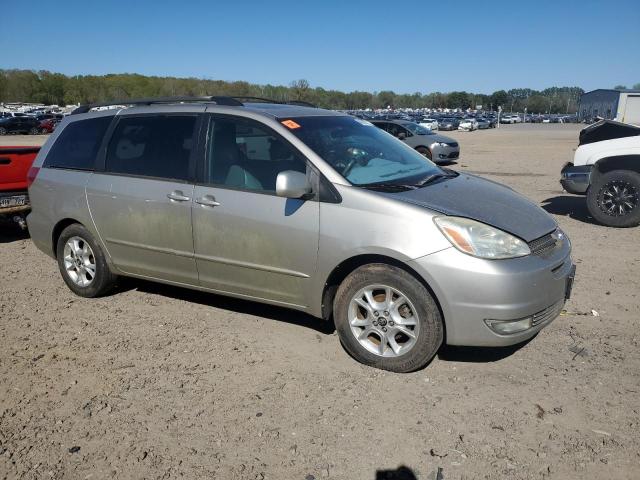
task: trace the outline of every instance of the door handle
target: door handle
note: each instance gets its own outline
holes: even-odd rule
[[[213,207],[217,206],[220,206],[220,203],[216,201],[214,197],[210,195],[206,195],[204,196],[199,198],[194,201],[200,205]]]
[[[171,200],[182,202],[189,201],[190,197],[184,195],[182,191],[178,190],[174,190],[174,191],[166,195]]]

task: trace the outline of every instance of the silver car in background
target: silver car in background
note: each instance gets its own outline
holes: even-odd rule
[[[401,140],[435,163],[449,163],[458,159],[460,155],[460,148],[458,142],[452,138],[437,134],[426,128],[414,122],[403,120],[373,120],[373,124]]]
[[[136,277],[295,309],[326,320],[333,319],[344,348],[356,359],[368,365],[397,372],[413,371],[427,365],[444,342],[452,345],[505,346],[528,340],[557,316],[570,292],[574,273],[569,240],[545,211],[505,186],[468,174],[460,174],[437,166],[414,149],[364,120],[322,109],[274,103],[245,103],[230,97],[180,98],[116,102],[129,107],[95,112],[85,105],[65,119],[39,152],[30,173],[32,212],[27,219],[34,245],[57,261],[63,280],[75,294],[92,298],[112,292],[119,276]]]

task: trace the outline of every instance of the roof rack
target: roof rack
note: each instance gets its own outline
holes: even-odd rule
[[[295,100],[291,101],[285,102],[290,105],[307,106],[306,107],[318,108],[316,105],[309,102],[304,101],[300,100]]]
[[[92,109],[98,107],[124,105],[148,105],[157,104],[180,103],[211,102],[218,105],[233,106],[243,106],[243,103],[233,97],[223,96],[203,96],[199,97],[191,96],[176,96],[172,97],[162,97],[131,99],[126,99],[93,103],[80,106],[71,112],[71,114],[79,114],[88,112]]]
[[[237,100],[245,100],[261,102],[266,103],[278,104],[291,105],[305,106],[315,108],[319,108],[314,104],[308,102],[300,100],[282,101],[278,101],[271,99],[261,97],[249,96],[233,96],[229,98]]]
[[[167,104],[174,103],[187,103],[208,102],[226,106],[243,106],[242,100],[256,101],[266,103],[296,105],[317,108],[317,106],[307,102],[298,100],[283,102],[260,97],[248,96],[174,96],[172,97],[158,97],[134,99],[125,99],[81,105],[71,112],[72,116],[74,114],[88,113],[93,108],[109,106],[128,105],[126,106],[137,105]]]

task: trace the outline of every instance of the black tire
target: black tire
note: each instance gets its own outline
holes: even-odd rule
[[[632,227],[640,225],[640,173],[629,170],[615,170],[596,177],[587,193],[587,206],[590,213],[599,223],[608,226],[621,228]],[[622,194],[615,197],[616,190]]]
[[[427,148],[423,146],[419,146],[417,147],[416,148],[416,152],[417,151],[424,156],[429,159],[432,160],[432,155],[431,151]]]
[[[5,127],[0,127],[0,135],[6,135],[8,132]]]
[[[384,264],[370,264],[358,268],[348,275],[337,290],[334,302],[334,321],[343,346],[351,356],[361,363],[380,369],[401,373],[411,372],[426,366],[436,354],[443,341],[444,335],[443,321],[438,306],[427,288],[409,273],[400,268]],[[388,357],[373,353],[363,346],[353,332],[349,320],[350,303],[360,290],[372,285],[384,285],[400,291],[413,305],[419,326],[418,334],[413,345],[406,353]]]
[[[49,133],[47,129],[43,128],[40,130],[40,134],[47,134]]]
[[[29,130],[29,134],[33,135],[37,135],[40,134],[40,129],[36,127],[34,127]]]
[[[60,272],[67,286],[77,295],[88,298],[92,298],[102,296],[111,291],[115,285],[117,278],[110,270],[105,257],[104,253],[91,234],[86,228],[79,224],[72,224],[64,229],[57,241],[56,250],[56,255]],[[64,250],[69,238],[78,237],[90,247],[95,266],[95,274],[92,278],[91,282],[86,286],[81,286],[74,282],[65,267]]]

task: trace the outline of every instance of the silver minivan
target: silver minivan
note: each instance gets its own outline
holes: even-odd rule
[[[361,363],[397,372],[413,371],[426,365],[442,345],[503,346],[526,341],[557,317],[570,293],[575,269],[570,256],[570,241],[546,212],[508,187],[468,174],[440,168],[412,148],[366,121],[336,112],[304,106],[224,97],[124,100],[117,109],[92,111],[93,105],[81,107],[63,121],[42,148],[29,175],[32,210],[27,222],[35,245],[57,261],[64,281],[79,296],[96,297],[110,292],[120,276],[130,276],[292,308],[334,322],[344,348]]]

